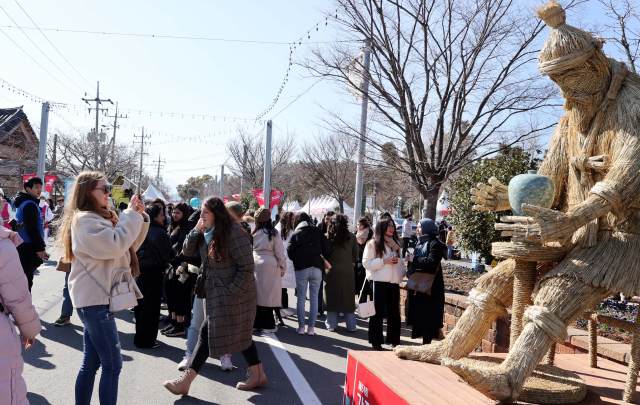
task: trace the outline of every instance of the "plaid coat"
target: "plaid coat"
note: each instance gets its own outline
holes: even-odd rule
[[[256,291],[254,273],[253,249],[246,232],[238,225],[234,223],[231,227],[227,257],[218,262],[207,256],[207,247],[203,234],[189,235],[185,241],[183,253],[187,256],[200,256],[206,273],[206,298],[205,302],[206,314],[209,324],[208,328],[210,357],[218,357],[225,354],[235,353],[249,348],[252,343],[253,325],[256,313]]]

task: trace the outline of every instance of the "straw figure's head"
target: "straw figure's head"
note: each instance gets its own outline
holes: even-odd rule
[[[548,75],[559,87],[566,101],[564,107],[566,111],[571,111],[571,123],[581,132],[586,131],[609,86],[611,78],[611,63],[602,50],[604,40],[580,29],[566,24],[566,14],[561,5],[553,0],[536,9],[536,14],[541,19],[552,29],[538,57],[538,70],[543,75]]]

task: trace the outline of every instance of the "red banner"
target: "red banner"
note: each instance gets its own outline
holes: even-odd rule
[[[46,175],[45,178],[45,183],[44,188],[46,192],[51,193],[52,189],[54,183],[57,178],[57,176],[53,175]],[[25,174],[27,175],[23,175],[23,183],[27,181],[29,178],[36,177],[36,174]]]
[[[225,197],[223,199],[223,203],[227,204],[225,203],[229,202],[229,198]]]
[[[235,200],[239,202],[239,198],[241,197],[241,194],[232,194],[232,196]]]
[[[350,355],[348,355],[347,364],[347,372],[346,376],[344,396],[342,405],[377,405],[388,404],[409,405],[406,401],[384,383],[362,364]],[[393,373],[389,369],[388,373]]]
[[[283,192],[282,191],[272,190],[271,193],[271,204],[269,208],[270,209],[276,205],[278,205],[282,196]],[[265,207],[265,202],[264,193],[262,189],[257,190],[252,190],[252,192],[261,207]]]

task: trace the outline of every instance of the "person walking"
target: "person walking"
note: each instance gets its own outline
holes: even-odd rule
[[[329,253],[330,246],[327,239],[318,227],[313,226],[310,218],[306,212],[300,212],[295,215],[294,225],[295,229],[286,248],[288,256],[293,262],[296,273],[297,299],[298,335],[315,335],[314,327],[318,312],[318,297],[324,266],[324,259]],[[307,294],[309,288],[310,309],[305,333],[305,302]]]
[[[400,245],[397,238],[395,222],[391,218],[385,217],[376,223],[374,238],[367,243],[363,255],[363,265],[367,271],[367,279],[373,281],[373,296],[376,314],[370,318],[368,337],[374,350],[382,351],[383,335],[383,312],[386,306],[387,322],[386,343],[393,348],[400,343],[400,328],[401,324],[399,302],[400,297],[399,286],[403,279],[405,273],[403,264],[404,260],[399,257]]]
[[[133,309],[136,322],[134,341],[135,347],[147,349],[160,347],[157,340],[163,281],[163,275],[175,253],[172,248],[170,238],[164,225],[165,221],[165,214],[163,208],[157,205],[150,205],[144,210],[150,219],[149,229],[143,243],[136,252],[140,269],[140,275],[137,282],[143,297],[138,299],[138,305]]]
[[[0,226],[0,396],[2,404],[28,404],[26,384],[22,375],[24,365],[21,352],[21,341],[25,346],[25,351],[29,351],[34,346],[36,337],[42,329],[39,317],[32,303],[32,298],[28,288],[28,282],[26,276],[21,267],[18,253],[16,247],[22,243],[22,239],[18,234]],[[21,338],[15,331],[14,320],[20,332]],[[9,316],[13,315],[13,321]]]
[[[134,267],[132,276],[137,276],[135,252],[145,239],[149,226],[149,218],[137,193],[131,200],[128,208],[119,217],[107,208],[111,187],[102,173],[85,171],[78,175],[71,191],[66,213],[61,226],[58,242],[64,260],[71,263],[71,272],[69,276],[69,292],[74,307],[84,326],[83,335],[83,361],[76,380],[75,389],[76,405],[90,405],[97,369],[102,368],[99,390],[100,405],[113,405],[117,403],[119,377],[122,367],[120,344],[114,314],[109,311],[110,298],[107,292],[112,290],[114,277],[118,270]],[[142,297],[138,288],[134,283],[137,299]]]
[[[408,266],[407,274],[420,273],[435,274],[430,294],[418,291],[409,295],[409,318],[406,326],[412,325],[412,339],[423,338],[423,345],[431,344],[433,338],[438,338],[440,330],[443,326],[445,298],[444,280],[441,268],[441,261],[446,255],[446,247],[438,238],[438,227],[432,219],[422,219],[417,230],[419,240],[413,254],[407,258]]]
[[[256,346],[252,338],[256,309],[256,288],[252,247],[243,228],[232,219],[222,201],[216,197],[211,197],[202,204],[201,216],[196,226],[186,239],[183,252],[186,256],[199,256],[202,262],[205,285],[207,314],[201,326],[197,343],[187,368],[178,379],[165,381],[163,386],[176,395],[187,395],[193,381],[206,361],[208,357],[217,357],[240,351],[248,364],[247,380],[236,385],[238,390],[249,390],[267,385],[268,381],[259,358]]]
[[[11,203],[5,199],[4,192],[0,187],[0,215],[2,223],[2,227],[11,230],[11,226],[9,224],[12,218],[12,214]]]
[[[286,249],[285,248],[286,269],[285,274],[282,278],[282,297],[281,299],[282,303],[280,312],[282,317],[288,317],[294,315],[294,312],[289,309],[288,289],[296,289],[295,269],[292,261],[288,256]],[[295,213],[287,211],[282,213],[279,225],[280,229],[279,230],[284,246],[287,246],[293,232],[295,217]]]
[[[453,251],[455,243],[455,231],[454,231],[452,226],[448,226],[447,233],[446,241],[447,255],[446,259],[451,260],[453,257]]]
[[[31,291],[33,283],[34,272],[43,262],[47,258],[46,244],[44,237],[44,223],[39,204],[39,199],[42,192],[43,181],[37,177],[31,177],[24,182],[24,192],[19,192],[15,200],[16,211],[15,218],[18,223],[23,223],[24,227],[19,233],[23,241],[17,248],[19,254],[21,266],[27,277],[29,289]]]
[[[359,248],[356,236],[349,232],[348,225],[348,217],[342,213],[333,216],[329,225],[327,236],[330,246],[330,251],[326,258],[330,265],[330,269],[325,269],[324,305],[327,312],[326,326],[329,331],[335,331],[337,326],[339,313],[343,313],[348,332],[353,332],[357,330],[356,326],[355,305],[354,295],[355,291],[355,281],[352,275],[354,263],[359,259]]]
[[[191,299],[193,287],[195,284],[195,277],[191,276],[187,270],[189,264],[199,264],[199,260],[192,260],[182,255],[183,244],[188,234],[196,224],[190,222],[189,218],[193,211],[191,207],[185,203],[178,203],[172,210],[169,232],[170,242],[174,253],[174,257],[171,262],[171,271],[172,277],[164,283],[168,309],[171,318],[168,326],[161,331],[165,335],[169,337],[174,337],[185,336],[187,332],[184,325],[185,317],[189,315],[191,311]]]
[[[281,306],[282,284],[281,279],[284,275],[286,270],[286,261],[282,239],[279,233],[272,224],[270,211],[266,208],[260,208],[255,214],[256,226],[252,233],[253,241],[254,270],[256,283],[257,299],[257,309],[253,329],[261,329],[266,333],[277,333],[277,326],[275,325],[274,310],[279,311]]]
[[[405,217],[405,221],[403,222],[401,235],[402,237],[402,258],[405,258],[409,248],[409,246],[413,231],[412,222],[412,214],[408,213]]]
[[[367,295],[371,295],[370,289],[368,288],[369,284],[364,285],[366,281],[366,270],[362,264],[363,253],[367,242],[373,238],[374,232],[369,221],[368,217],[364,216],[359,218],[357,224],[357,231],[356,236],[359,247],[359,256],[357,261],[354,265],[355,279],[355,294],[357,297],[362,289],[362,295],[360,298],[360,302],[367,302]]]
[[[46,197],[47,192],[43,192],[40,197],[39,207],[40,207],[42,217],[43,217],[44,236],[45,244],[50,234],[50,229],[49,224],[54,218],[54,216],[47,198]]]

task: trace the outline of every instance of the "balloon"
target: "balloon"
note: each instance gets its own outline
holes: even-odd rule
[[[198,197],[195,197],[190,200],[190,204],[194,209],[198,209],[200,205],[201,201]]]

